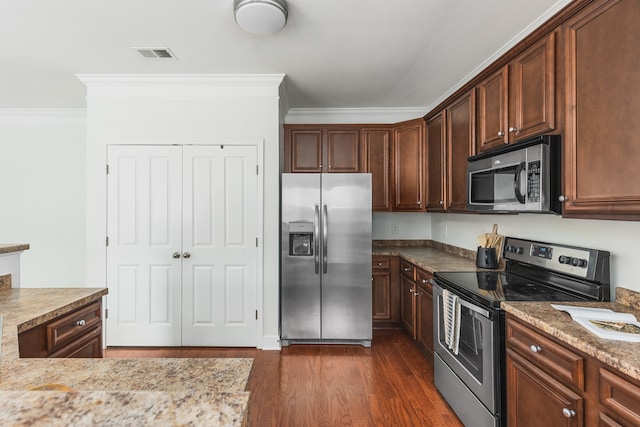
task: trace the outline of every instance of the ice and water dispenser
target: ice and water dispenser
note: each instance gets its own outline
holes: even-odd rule
[[[313,242],[314,226],[313,222],[299,221],[289,222],[289,256],[313,256]]]

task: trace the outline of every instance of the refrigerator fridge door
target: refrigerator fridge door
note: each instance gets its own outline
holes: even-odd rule
[[[282,199],[281,226],[282,234],[281,257],[281,337],[289,338],[321,339],[321,284],[320,267],[321,255],[319,246],[321,201],[320,200],[320,174],[282,174]],[[300,244],[309,243],[308,254],[303,254],[304,250],[300,250]],[[312,226],[311,236],[308,235],[308,223]]]
[[[322,296],[321,337],[326,340],[350,340],[354,341],[371,340],[372,335],[371,278],[371,174],[346,174],[322,174],[321,244],[322,248]]]

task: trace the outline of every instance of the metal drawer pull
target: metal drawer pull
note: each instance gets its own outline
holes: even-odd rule
[[[576,416],[576,412],[573,410],[568,408],[564,408],[562,409],[563,415],[567,418],[571,418]]]
[[[403,268],[405,272],[407,272],[411,270],[411,268],[405,267]]]
[[[85,326],[86,323],[84,319],[80,319],[82,320],[78,320],[75,322],[76,326],[81,326],[79,327]]]
[[[530,350],[535,353],[538,353],[542,351],[542,348],[540,346],[533,344],[530,346]]]
[[[429,280],[423,279],[422,280],[423,285],[424,284],[429,283]]]

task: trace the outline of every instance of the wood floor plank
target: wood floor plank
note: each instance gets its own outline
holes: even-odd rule
[[[248,425],[252,427],[270,427],[399,426],[461,427],[461,423],[435,388],[433,381],[433,367],[403,331],[390,329],[375,329],[371,348],[342,345],[292,345],[279,351],[263,351],[255,349],[214,348],[107,348],[104,357],[249,357],[255,359],[247,387],[251,394],[249,405]]]

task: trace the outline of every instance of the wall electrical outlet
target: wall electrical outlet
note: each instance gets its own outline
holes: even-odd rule
[[[398,224],[396,223],[392,223],[391,226],[391,234],[398,234],[399,232],[398,228]]]

